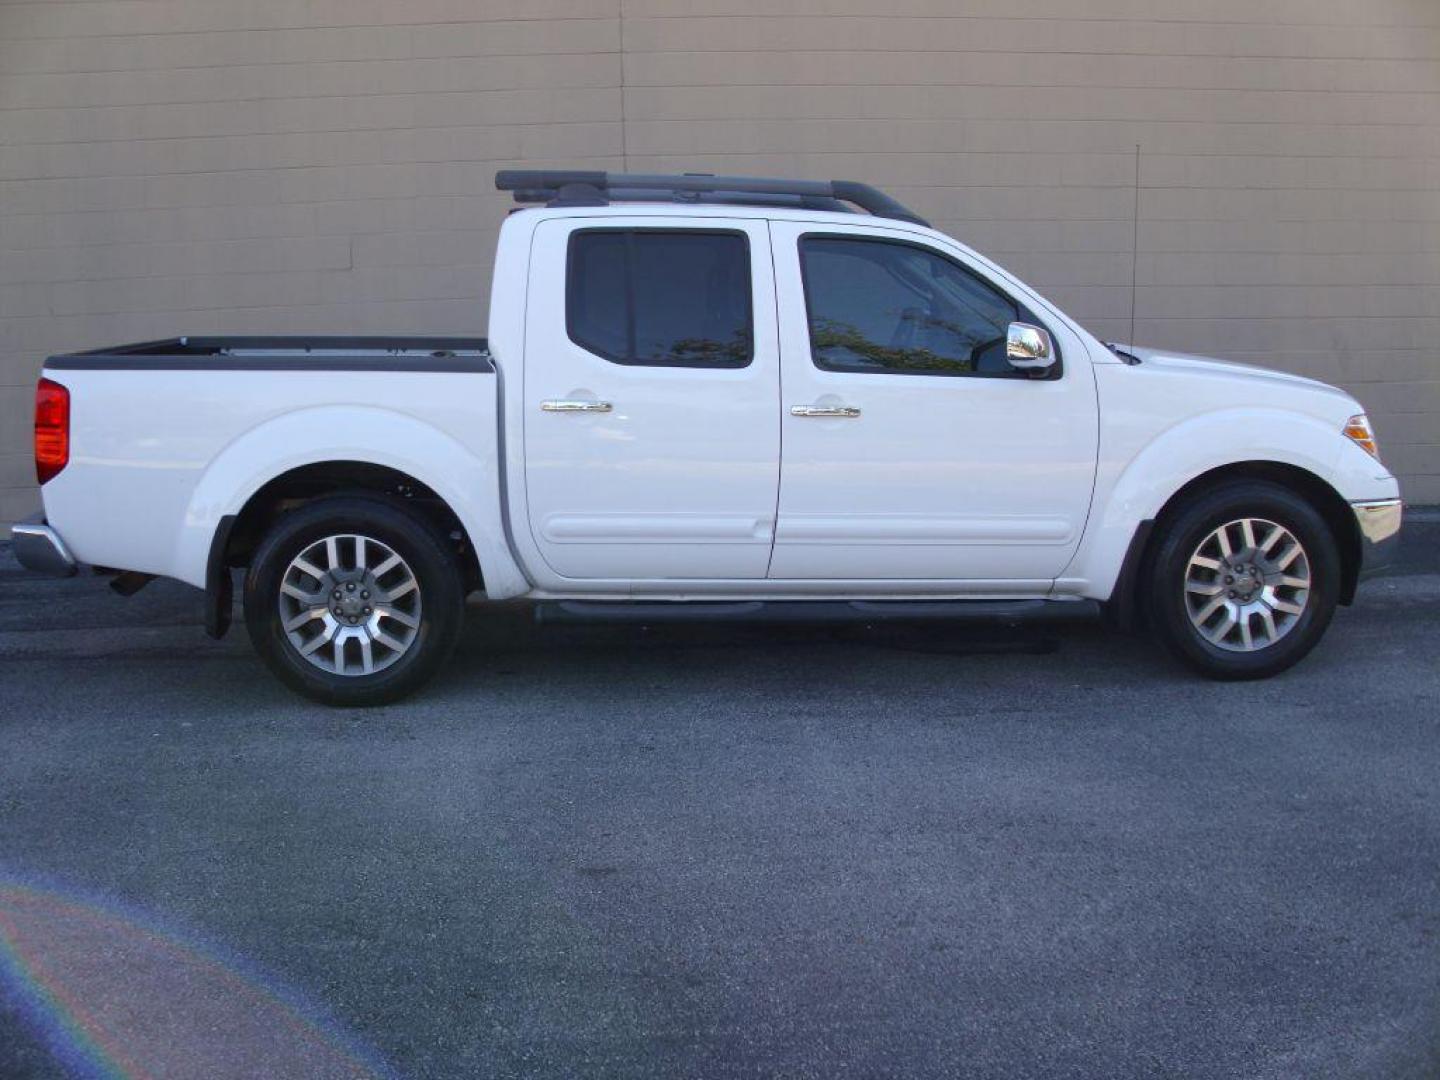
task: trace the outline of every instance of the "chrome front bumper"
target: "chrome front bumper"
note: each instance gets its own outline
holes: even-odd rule
[[[1399,498],[1352,503],[1361,537],[1361,557],[1360,578],[1368,577],[1392,563],[1398,544],[1403,515],[1403,503]]]
[[[37,514],[12,527],[12,541],[18,561],[29,570],[65,578],[74,575],[79,567],[58,533],[46,524],[43,515]]]

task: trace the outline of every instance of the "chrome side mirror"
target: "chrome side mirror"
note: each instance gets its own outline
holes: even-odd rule
[[[1042,373],[1050,369],[1055,364],[1055,352],[1051,337],[1045,329],[1028,323],[1013,322],[1008,325],[1006,344],[1006,357],[1009,364],[1016,369],[1033,373]]]

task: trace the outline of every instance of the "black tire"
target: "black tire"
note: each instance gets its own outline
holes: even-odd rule
[[[337,706],[373,706],[397,701],[425,683],[448,658],[458,640],[464,614],[464,590],[457,562],[445,539],[429,522],[400,505],[378,497],[348,495],[318,499],[284,515],[275,522],[254,553],[244,584],[244,610],[248,632],[257,651],[275,674],[292,689],[315,700]],[[354,534],[378,541],[404,560],[404,569],[412,572],[418,591],[418,625],[407,648],[382,669],[365,674],[341,674],[325,670],[303,657],[283,625],[280,591],[293,560],[329,536]]]
[[[1143,602],[1150,627],[1174,655],[1202,675],[1221,680],[1262,679],[1284,671],[1302,659],[1321,640],[1337,605],[1341,581],[1341,560],[1335,539],[1327,523],[1310,503],[1290,489],[1265,481],[1232,481],[1200,493],[1162,519],[1142,577],[1145,591]],[[1224,524],[1250,518],[1281,525],[1302,546],[1310,580],[1302,611],[1273,642],[1250,651],[1237,651],[1232,637],[1230,649],[1215,643],[1194,624],[1187,600],[1187,573],[1201,544]],[[1216,585],[1225,580],[1226,569],[1215,571]],[[1225,621],[1223,610],[1208,630]]]

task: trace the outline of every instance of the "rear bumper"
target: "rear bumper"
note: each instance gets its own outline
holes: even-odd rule
[[[12,527],[12,541],[18,561],[28,569],[53,576],[66,577],[74,575],[78,568],[76,561],[57,532],[46,524],[42,514],[37,514]]]
[[[1391,565],[1398,547],[1403,514],[1403,503],[1399,498],[1352,503],[1361,539],[1361,562],[1359,575],[1362,580]]]

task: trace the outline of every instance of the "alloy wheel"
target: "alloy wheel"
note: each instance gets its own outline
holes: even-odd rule
[[[1187,564],[1183,595],[1192,626],[1212,645],[1229,651],[1252,652],[1269,647],[1289,633],[1306,610],[1311,590],[1311,570],[1308,554],[1294,533],[1276,522],[1258,518],[1238,518],[1216,528],[1198,545]]]
[[[416,642],[421,624],[421,597],[418,579],[404,558],[387,545],[373,538],[354,534],[327,536],[307,546],[290,562],[282,578],[278,598],[281,626],[300,657],[323,671],[344,676],[360,676],[382,671],[400,660]]]

